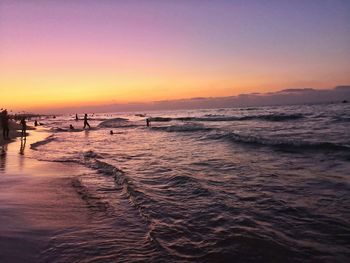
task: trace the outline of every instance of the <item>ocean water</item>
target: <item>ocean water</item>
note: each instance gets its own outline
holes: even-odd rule
[[[84,262],[313,262],[350,262],[350,104],[323,104],[319,105],[309,105],[153,112],[123,113],[94,114],[90,119],[91,130],[82,131],[83,121],[76,122],[73,115],[41,120],[52,134],[46,139],[31,145],[35,159],[52,162],[60,162],[83,167],[84,172],[71,175],[71,186],[89,208],[90,224],[57,233],[43,253],[43,260],[53,262],[73,262],[78,259]],[[149,129],[145,124],[146,117],[152,120]],[[68,131],[69,123],[75,127],[76,131]]]

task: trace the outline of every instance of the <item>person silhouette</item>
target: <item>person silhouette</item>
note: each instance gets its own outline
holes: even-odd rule
[[[2,110],[1,117],[1,123],[3,131],[3,138],[6,140],[10,139],[9,138],[9,118],[6,108],[3,112]]]
[[[88,126],[90,130],[90,128],[91,128],[88,122],[88,117],[86,113],[84,116],[84,125],[83,129],[87,128],[85,127]]]
[[[79,120],[78,115],[79,114],[76,114],[75,119],[77,122]]]
[[[70,126],[70,130],[74,130],[74,127],[71,123]]]
[[[27,129],[26,124],[26,122],[25,117],[22,117],[21,121],[20,122],[21,126],[22,125],[21,137],[26,137],[26,127]]]

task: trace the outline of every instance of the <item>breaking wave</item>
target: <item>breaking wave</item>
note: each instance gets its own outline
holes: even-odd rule
[[[274,148],[279,150],[286,151],[313,151],[334,152],[339,151],[346,152],[350,152],[350,146],[329,142],[314,142],[298,141],[294,141],[290,140],[290,141],[274,139],[259,137],[258,136],[246,135],[235,133],[227,133],[229,134],[214,135],[210,135],[210,138],[217,139],[226,139],[238,143],[248,144],[254,146],[265,146]]]
[[[60,132],[81,132],[85,130],[83,129],[77,129],[79,128],[71,129],[66,128],[68,129],[60,128],[53,128],[50,130],[57,133]]]
[[[30,145],[30,148],[33,150],[37,150],[37,148],[41,146],[49,143],[55,140],[56,140],[56,136],[55,138],[53,134],[51,135],[45,139],[41,141],[36,142]]]
[[[123,127],[127,127],[134,126],[133,124],[130,124],[129,120],[124,118],[114,118],[112,119],[106,120],[102,122],[98,125],[98,127],[109,128]]]
[[[155,122],[169,122],[173,120],[172,118],[168,117],[153,117],[149,118],[150,121]]]
[[[173,120],[176,121],[196,121],[211,122],[232,121],[261,120],[268,121],[272,121],[276,122],[283,121],[295,120],[304,118],[304,114],[266,114],[264,115],[257,115],[237,116],[215,115],[206,115],[202,117],[178,117],[174,118],[166,117],[156,117],[150,118],[150,121],[157,122],[169,122]]]
[[[110,164],[103,161],[98,160],[99,155],[91,151],[89,151],[84,154],[85,160],[85,166],[95,170],[102,174],[106,176],[112,176],[116,184],[120,186],[124,189],[126,195],[130,202],[138,211],[141,217],[145,219],[149,220],[149,217],[144,213],[144,209],[142,207],[142,203],[146,203],[149,198],[135,186],[131,179],[128,177],[124,171]]]
[[[344,116],[338,116],[334,118],[334,122],[346,122],[344,123],[349,122],[350,122],[350,117]]]
[[[153,130],[157,130],[169,132],[191,132],[204,131],[208,131],[212,130],[212,128],[197,124],[194,124],[190,125],[176,125],[166,126],[156,127],[152,127]]]

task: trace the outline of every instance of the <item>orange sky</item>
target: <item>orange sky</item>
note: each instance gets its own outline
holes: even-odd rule
[[[341,2],[330,6],[314,6],[310,3],[299,6],[274,3],[271,7],[257,4],[230,4],[225,1],[215,3],[205,2],[200,8],[192,0],[186,6],[166,1],[162,3],[150,1],[146,4],[130,4],[115,2],[100,4],[96,2],[53,2],[42,4],[36,1],[0,1],[0,106],[18,110],[48,109],[67,106],[92,105],[199,97],[226,96],[252,92],[265,92],[297,87],[327,88],[350,83],[350,34],[348,24],[349,18],[346,12],[347,5]]]

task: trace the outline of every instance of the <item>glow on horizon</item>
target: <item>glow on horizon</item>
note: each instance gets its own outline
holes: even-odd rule
[[[337,85],[350,83],[350,3],[343,1],[249,1],[154,1],[56,1],[12,1],[0,0],[0,106],[16,109],[54,108],[68,106],[96,105],[110,103],[142,102],[197,97],[227,96],[253,92],[266,92],[293,87],[329,88]]]

